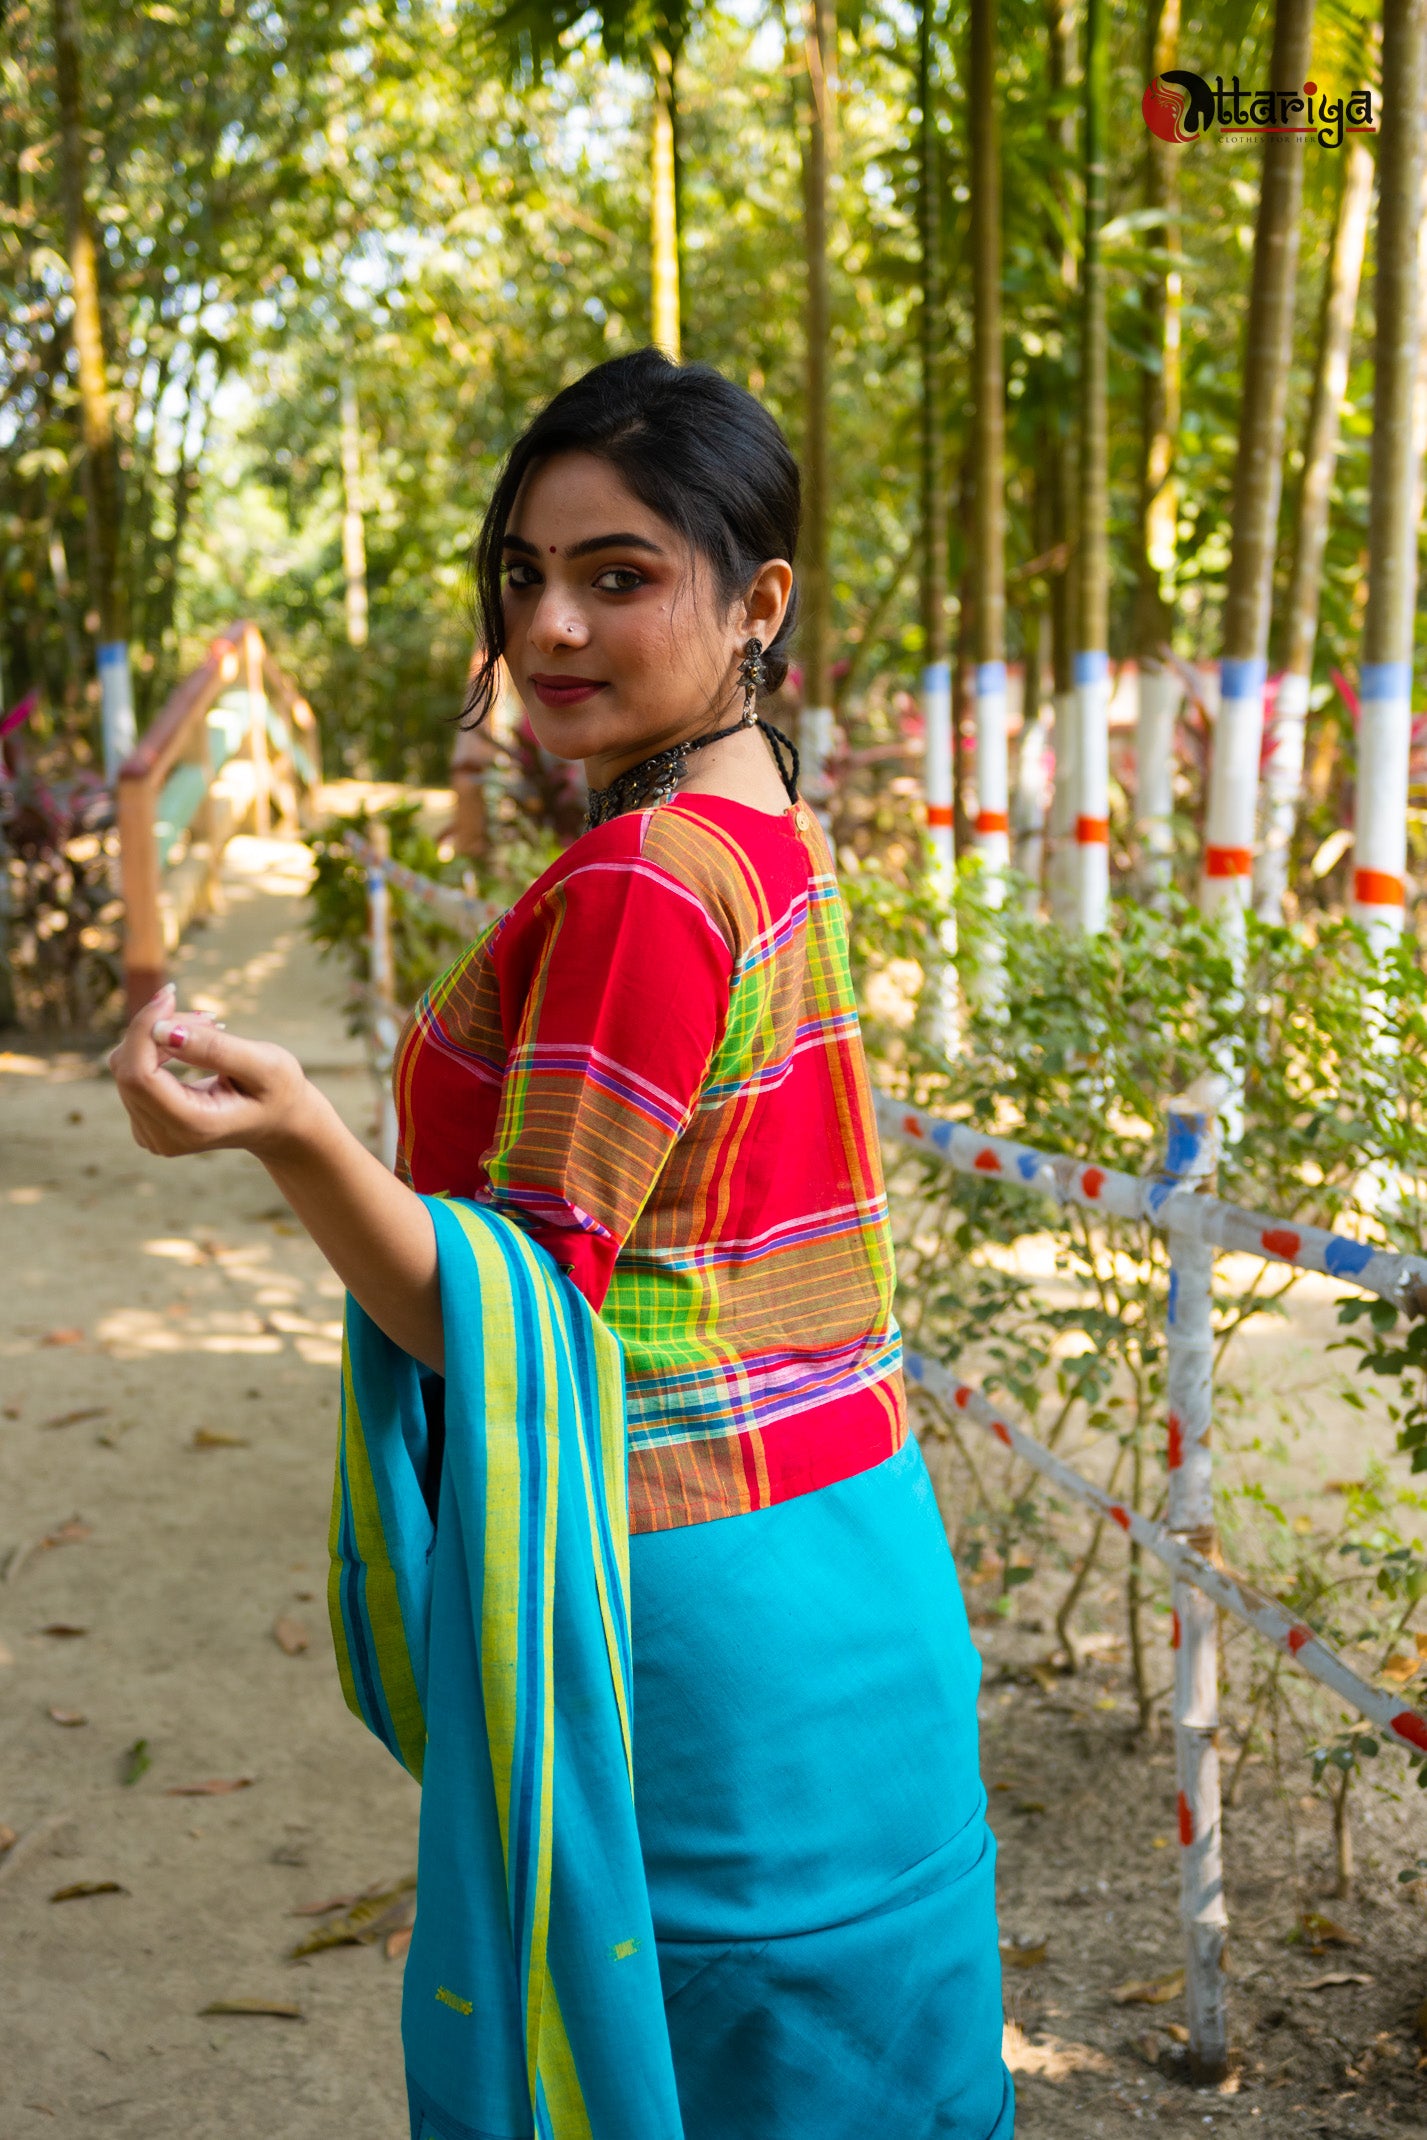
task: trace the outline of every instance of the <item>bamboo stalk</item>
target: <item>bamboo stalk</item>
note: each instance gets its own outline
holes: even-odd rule
[[[650,46],[654,93],[650,153],[651,341],[677,363],[681,354],[680,276],[675,143],[675,75],[673,54],[662,40],[656,37]]]
[[[805,61],[807,80],[807,109],[803,143],[804,241],[806,268],[805,321],[805,423],[803,453],[802,624],[803,682],[800,739],[806,771],[805,788],[816,807],[825,808],[828,798],[826,767],[831,751],[834,722],[831,694],[831,593],[829,569],[829,441],[830,287],[828,241],[828,193],[835,138],[836,28],[831,0],[804,0]]]
[[[955,804],[948,604],[948,518],[943,410],[944,297],[941,237],[941,167],[936,119],[935,0],[922,0],[918,24],[919,200],[922,288],[919,328],[921,371],[921,618],[923,637],[921,700],[924,729],[924,784],[929,866],[934,887],[949,903],[955,874]],[[954,935],[946,934],[942,943],[937,984],[936,1038],[949,1049],[955,1033]]]
[[[1378,169],[1379,195],[1375,300],[1374,404],[1369,513],[1369,590],[1363,630],[1355,817],[1353,911],[1376,949],[1386,950],[1401,933],[1405,911],[1406,825],[1417,548],[1413,411],[1419,311],[1418,238],[1422,188],[1424,75],[1427,71],[1425,0],[1384,0],[1382,59],[1383,100]]]
[[[1349,147],[1338,206],[1333,247],[1325,286],[1294,533],[1283,669],[1275,698],[1265,771],[1263,842],[1254,867],[1255,910],[1268,922],[1282,918],[1290,849],[1302,793],[1306,718],[1316,642],[1330,503],[1370,208],[1374,168],[1372,156],[1360,136]]]
[[[341,423],[340,446],[344,501],[342,541],[345,588],[345,621],[348,643],[356,649],[366,645],[368,634],[368,597],[361,458],[360,418],[356,386],[351,374],[344,374],[340,385]]]
[[[1047,897],[1052,918],[1065,928],[1074,925],[1076,890],[1076,711],[1073,675],[1079,557],[1077,526],[1078,456],[1074,424],[1057,415],[1047,457],[1051,497],[1052,544],[1064,547],[1066,566],[1051,582],[1051,635],[1053,678],[1053,781],[1048,821]],[[1060,96],[1072,81],[1074,33],[1070,0],[1049,0],[1048,41],[1048,78],[1053,94]],[[1069,175],[1075,164],[1075,120],[1067,109],[1059,125],[1060,172]],[[1060,279],[1068,310],[1074,304],[1078,283],[1077,260],[1068,241],[1061,248]],[[1067,229],[1071,221],[1068,198],[1064,203]]]
[[[397,1038],[394,965],[390,895],[387,873],[390,857],[390,829],[384,821],[375,821],[370,828],[371,862],[366,870],[368,922],[368,971],[379,1095],[378,1153],[384,1165],[393,1170],[397,1162],[398,1126],[391,1077],[391,1062]]]
[[[1108,611],[1109,607],[1108,350],[1105,274],[1099,235],[1105,219],[1107,164],[1106,134],[1109,72],[1107,0],[1086,0],[1083,143],[1084,172],[1084,230],[1081,265],[1081,354],[1078,512],[1078,612],[1072,673],[1075,702],[1075,924],[1085,932],[1102,930],[1108,910]]]
[[[996,0],[970,0],[969,110],[973,276],[973,337],[975,500],[973,564],[976,644],[975,699],[977,810],[974,839],[990,879],[986,890],[993,905],[1000,902],[1009,855],[1009,793],[1005,621],[1005,409],[1001,274],[1001,182],[998,114]]]
[[[1248,901],[1252,868],[1274,555],[1281,486],[1286,406],[1291,359],[1304,147],[1302,134],[1280,133],[1265,137],[1243,367],[1243,382],[1232,513],[1232,546],[1225,601],[1220,705],[1212,749],[1201,898],[1205,912],[1241,918]],[[1297,90],[1306,78],[1310,55],[1314,0],[1277,0],[1270,79],[1273,89]]]

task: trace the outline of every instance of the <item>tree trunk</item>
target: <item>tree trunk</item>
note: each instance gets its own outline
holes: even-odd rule
[[[824,810],[828,801],[827,762],[831,754],[833,723],[830,682],[831,600],[828,547],[829,491],[828,388],[830,350],[830,286],[828,244],[828,188],[835,138],[835,24],[831,0],[805,0],[804,14],[808,107],[803,156],[806,281],[806,372],[801,563],[803,614],[801,637],[804,670],[800,727],[806,790],[816,806]]]
[[[84,453],[82,471],[85,498],[90,610],[97,620],[105,773],[110,780],[134,743],[133,697],[129,662],[127,605],[120,569],[120,500],[94,237],[87,202],[82,63],[83,33],[78,0],[53,0],[53,34],[56,96],[60,118],[59,157],[74,310],[71,329],[76,356]]]
[[[1141,885],[1152,898],[1162,897],[1172,880],[1173,741],[1182,688],[1176,670],[1162,658],[1172,636],[1173,610],[1164,588],[1175,568],[1178,498],[1175,464],[1181,400],[1181,300],[1178,147],[1147,133],[1145,155],[1145,204],[1164,217],[1159,236],[1167,264],[1147,276],[1144,288],[1148,358],[1142,376],[1142,433],[1140,486],[1141,537],[1138,560],[1135,636],[1139,697],[1136,743],[1136,810]],[[1163,0],[1149,12],[1147,66],[1151,80],[1176,67],[1180,24],[1180,0]]]
[[[680,252],[679,244],[675,126],[676,91],[674,54],[660,39],[650,46],[654,96],[651,139],[651,340],[677,363],[681,354]]]
[[[1108,904],[1108,613],[1109,591],[1107,395],[1108,354],[1105,277],[1099,236],[1105,218],[1108,57],[1107,0],[1086,0],[1083,121],[1084,229],[1081,269],[1080,430],[1078,484],[1078,610],[1073,669],[1076,708],[1075,925],[1094,933],[1104,927]]]
[[[997,73],[996,0],[971,0],[968,90],[973,271],[973,399],[975,487],[974,541],[976,666],[975,688],[977,797],[976,844],[991,879],[989,894],[997,902],[1009,855],[1009,794],[1005,646],[1005,409],[1001,291],[1001,185]]]
[[[355,381],[345,374],[341,383],[341,462],[344,498],[342,541],[345,587],[345,616],[347,641],[354,649],[365,646],[368,635],[368,596],[363,505],[359,409]]]
[[[1351,140],[1340,191],[1334,242],[1324,289],[1315,372],[1307,424],[1287,599],[1283,671],[1276,693],[1265,772],[1263,843],[1255,863],[1254,896],[1256,912],[1267,922],[1282,920],[1290,851],[1303,783],[1305,725],[1315,648],[1331,494],[1372,193],[1374,161],[1361,137]]]
[[[1057,413],[1048,443],[1048,468],[1051,480],[1052,544],[1062,546],[1066,562],[1051,584],[1051,646],[1054,697],[1053,778],[1048,830],[1047,896],[1052,917],[1063,926],[1072,926],[1075,917],[1076,719],[1073,667],[1079,551],[1076,537],[1077,449],[1074,424]],[[1051,89],[1058,94],[1069,86],[1073,72],[1073,25],[1070,0],[1050,0],[1048,70]],[[1068,110],[1060,123],[1060,170],[1067,184],[1075,163],[1076,122]],[[1061,248],[1060,277],[1068,311],[1073,307],[1078,281],[1075,253],[1068,243]],[[1068,229],[1071,218],[1067,199],[1065,222]]]
[[[1265,137],[1246,338],[1224,622],[1220,704],[1212,749],[1201,898],[1205,911],[1241,920],[1250,889],[1275,545],[1281,490],[1286,401],[1291,360],[1304,148],[1302,134],[1273,134]],[[1308,77],[1314,0],[1278,0],[1269,86],[1296,91]]]
[[[921,115],[919,131],[919,213],[922,262],[922,300],[920,317],[921,399],[921,573],[920,602],[923,639],[922,699],[927,823],[933,865],[949,888],[954,870],[954,811],[948,616],[948,518],[943,411],[942,342],[945,328],[941,248],[941,194],[934,49],[934,0],[923,0],[919,19],[918,94]]]
[[[1353,911],[1377,950],[1390,948],[1402,929],[1405,904],[1406,822],[1417,563],[1414,398],[1419,307],[1418,242],[1422,204],[1423,112],[1427,0],[1384,0],[1374,363],[1374,407],[1369,500],[1369,582],[1360,667],[1361,718],[1358,737]]]
[[[1019,737],[1012,802],[1013,856],[1015,870],[1024,881],[1022,895],[1027,912],[1037,912],[1043,861],[1045,820],[1044,762],[1049,733],[1043,711],[1047,609],[1043,600],[1034,599],[1025,611],[1021,733]]]

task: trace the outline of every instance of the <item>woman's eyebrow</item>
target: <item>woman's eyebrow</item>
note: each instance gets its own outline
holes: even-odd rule
[[[513,533],[506,532],[501,540],[503,548],[512,549],[533,556],[538,554],[536,545],[524,538]]]
[[[657,556],[664,554],[660,546],[652,540],[631,532],[617,532],[586,539],[567,548],[564,554],[571,561],[611,547],[632,548],[649,552]]]

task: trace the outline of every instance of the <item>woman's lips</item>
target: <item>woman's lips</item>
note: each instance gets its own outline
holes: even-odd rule
[[[573,706],[586,700],[605,687],[603,681],[575,676],[531,675],[531,687],[543,705],[554,708]]]

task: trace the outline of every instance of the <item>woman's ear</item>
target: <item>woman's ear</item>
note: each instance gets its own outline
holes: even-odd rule
[[[781,628],[792,593],[793,575],[791,566],[785,560],[770,560],[759,569],[745,599],[743,636],[757,636],[765,648],[772,644]]]

